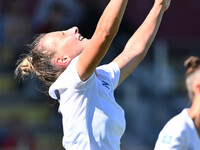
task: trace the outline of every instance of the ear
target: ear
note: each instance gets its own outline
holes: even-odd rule
[[[67,56],[63,56],[65,57],[59,57],[55,58],[55,61],[58,66],[63,67],[67,67],[71,61],[71,58]]]
[[[196,83],[198,84],[195,84],[194,91],[194,93],[200,95],[200,83]]]
[[[200,82],[198,85],[197,83],[197,87],[199,94],[200,92]]]

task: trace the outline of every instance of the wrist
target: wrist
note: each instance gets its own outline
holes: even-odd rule
[[[166,6],[162,3],[164,2],[160,3],[162,2],[155,2],[153,6],[155,8],[163,13],[167,10]]]

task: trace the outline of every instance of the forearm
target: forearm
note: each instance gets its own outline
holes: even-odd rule
[[[110,0],[109,4],[108,4],[103,13],[98,23],[96,28],[95,33],[101,32],[105,32],[109,37],[109,35],[113,37],[114,37],[118,31],[123,15],[127,5],[128,0]]]
[[[84,81],[88,79],[95,70],[98,65],[102,59],[105,55],[110,46],[112,41],[117,33],[127,4],[128,0],[111,0],[105,9],[98,23],[95,31],[89,43],[86,48],[81,54],[79,58],[78,65],[78,71],[80,78]]]
[[[156,35],[162,19],[164,12],[164,8],[160,5],[156,3],[155,3],[153,7],[146,18],[142,24],[129,40],[126,45],[124,51],[125,52],[134,55],[145,55],[152,43]]]
[[[126,45],[123,51],[114,61],[117,62],[121,70],[121,72],[119,84],[130,75],[130,74],[135,68],[142,60],[145,56],[154,39],[159,27],[165,10],[164,9],[161,5],[155,2],[151,10],[146,18],[142,24],[129,40]]]

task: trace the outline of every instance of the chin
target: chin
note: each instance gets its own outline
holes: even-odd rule
[[[90,41],[90,39],[84,38],[83,40],[86,46]]]
[[[85,38],[81,41],[88,42],[90,40],[86,38]]]

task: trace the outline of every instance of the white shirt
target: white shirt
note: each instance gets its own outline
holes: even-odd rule
[[[116,103],[114,96],[114,90],[117,86],[119,80],[120,72],[119,68],[117,64],[113,62],[107,65],[101,66],[96,69],[98,77],[94,73],[87,81],[83,82],[79,78],[76,67],[77,58],[75,58],[70,64],[67,68],[59,77],[54,84],[50,87],[49,92],[50,96],[55,99],[57,98],[56,94],[56,90],[59,90],[60,96],[60,111],[63,117],[62,119],[63,125],[64,134],[63,141],[63,145],[65,149],[76,150],[120,150],[120,139],[123,134],[125,130],[125,118],[123,109]]]
[[[189,115],[188,113],[188,109],[184,109],[182,112],[170,120],[164,127],[160,133],[156,143],[155,148],[154,150],[200,150],[200,139],[199,137],[193,121]]]

